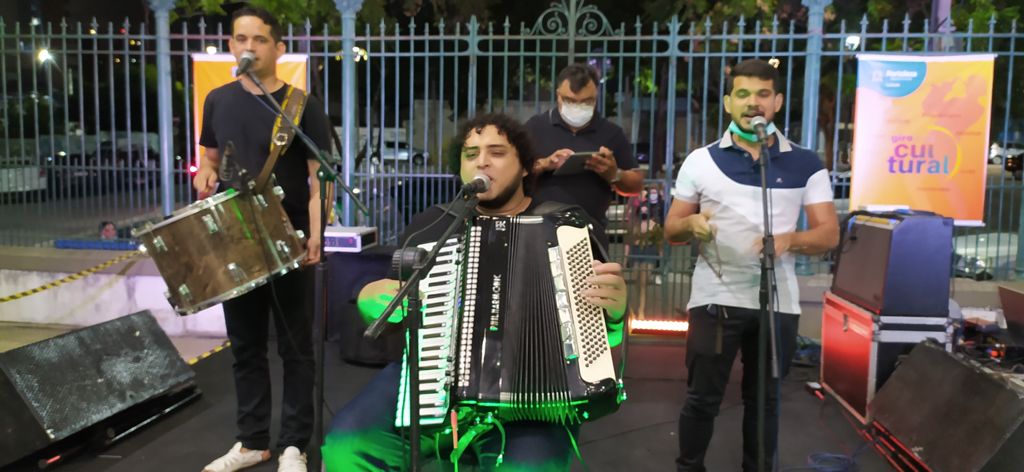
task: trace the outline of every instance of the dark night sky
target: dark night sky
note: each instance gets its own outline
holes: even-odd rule
[[[43,22],[50,21],[56,26],[65,17],[71,26],[76,22],[81,22],[85,25],[89,24],[94,16],[102,26],[111,21],[116,25],[120,25],[126,17],[130,18],[133,24],[144,20],[147,13],[145,0],[102,1],[102,8],[96,0],[15,0],[13,1],[0,1],[0,16],[9,27],[18,22],[27,25],[33,16],[39,17]]]

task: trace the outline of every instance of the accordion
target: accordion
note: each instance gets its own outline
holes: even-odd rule
[[[421,425],[443,424],[450,410],[470,407],[474,414],[491,414],[503,421],[531,420],[575,425],[613,412],[618,409],[621,384],[616,381],[604,319],[604,310],[587,302],[580,293],[590,285],[585,280],[594,274],[589,230],[581,209],[571,208],[538,216],[473,217],[464,236],[446,240],[436,262],[421,283],[422,301],[422,323],[419,335],[419,392]],[[410,426],[408,394],[408,356],[404,357],[395,426],[401,428]],[[436,243],[420,245],[429,251]]]

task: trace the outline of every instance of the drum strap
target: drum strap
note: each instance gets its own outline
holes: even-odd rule
[[[295,135],[295,128],[291,126],[282,126],[282,116],[278,115],[273,128],[269,155],[267,160],[256,180],[254,189],[257,193],[262,192],[270,179],[277,161],[280,156],[290,145]],[[286,115],[293,118],[295,127],[299,126],[306,101],[306,95],[303,91],[288,84],[288,91],[281,107]]]

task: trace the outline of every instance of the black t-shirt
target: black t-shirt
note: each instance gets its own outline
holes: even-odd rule
[[[557,110],[551,110],[534,116],[526,123],[536,152],[539,158],[547,157],[558,149],[568,148],[576,152],[598,151],[601,146],[609,148],[614,154],[619,169],[630,170],[637,168],[637,163],[627,139],[621,127],[599,116],[595,116],[587,126],[574,134],[561,117]],[[581,206],[602,228],[597,229],[603,234],[603,228],[607,223],[606,212],[614,194],[610,184],[595,172],[587,171],[578,174],[568,175],[555,175],[551,172],[545,172],[539,176],[537,188],[532,194],[535,199],[545,201],[554,201]]]
[[[234,149],[231,159],[247,171],[250,179],[255,179],[264,166],[269,154],[271,134],[277,114],[266,97],[251,94],[243,88],[240,82],[235,81],[212,90],[204,103],[203,124],[199,144],[205,147],[221,150],[229,141],[233,143]],[[308,203],[310,198],[308,160],[315,160],[316,156],[296,136],[286,151],[279,157],[274,169],[277,184],[285,191],[283,206],[294,227],[309,233]],[[310,95],[307,100],[299,127],[324,151],[330,151],[330,124],[320,100]],[[280,103],[284,100],[288,87],[284,86],[271,94]]]

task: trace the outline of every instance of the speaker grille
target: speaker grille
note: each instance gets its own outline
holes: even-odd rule
[[[10,381],[29,404],[51,440],[60,440],[132,406],[170,391],[177,387],[190,382],[194,375],[155,320],[147,310],[0,354],[0,360]]]

